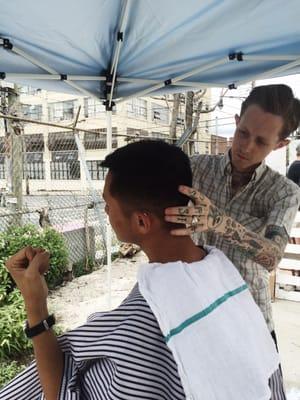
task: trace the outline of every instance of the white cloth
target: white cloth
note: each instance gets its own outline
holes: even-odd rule
[[[261,312],[256,304],[238,271],[222,252],[214,248],[208,248],[209,254],[202,260],[191,264],[180,262],[162,264],[158,263],[149,263],[141,266],[138,273],[139,289],[155,315],[166,341],[174,356],[186,395],[187,399],[216,400],[269,400],[271,395],[267,380],[278,367],[279,359],[275,346]]]

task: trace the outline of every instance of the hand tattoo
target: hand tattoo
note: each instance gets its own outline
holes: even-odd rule
[[[217,207],[211,205],[209,209],[208,216],[208,225],[209,229],[214,229],[222,223],[223,221],[224,216]]]

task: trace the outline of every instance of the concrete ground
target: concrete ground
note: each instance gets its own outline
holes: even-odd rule
[[[275,328],[277,336],[280,356],[283,370],[283,374],[289,400],[300,400],[300,303],[291,301],[275,299],[277,300],[273,304],[273,309],[275,324]]]

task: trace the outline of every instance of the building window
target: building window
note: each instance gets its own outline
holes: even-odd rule
[[[33,161],[35,162],[25,162],[23,166],[23,179],[25,179],[40,180],[45,179],[45,167],[44,162],[36,161],[38,162]]]
[[[4,155],[0,155],[0,179],[6,179],[5,166],[5,157]]]
[[[104,180],[107,173],[107,168],[101,166],[102,161],[100,160],[90,160],[92,161],[87,161],[87,167],[90,173],[92,181],[93,180]]]
[[[78,161],[78,151],[53,151],[51,155],[52,160],[50,164],[51,176],[51,180],[80,180],[80,161]]]
[[[139,98],[133,98],[127,102],[127,116],[129,117],[147,119],[147,101]]]
[[[142,129],[130,128],[130,127],[126,129],[127,136],[125,140],[128,142],[134,142],[148,139],[149,133],[148,131]]]
[[[8,138],[2,137],[0,137],[0,153],[6,153],[6,152],[8,145]]]
[[[80,162],[78,161],[70,162],[66,162],[52,161],[50,164],[51,175],[51,179],[54,180],[79,180],[80,178]]]
[[[74,135],[72,132],[56,132],[54,133],[49,133],[48,142],[48,146],[49,150],[54,151],[59,150],[57,151],[70,150],[77,150],[77,147]]]
[[[170,141],[170,137],[169,134],[162,133],[160,132],[152,132],[151,135],[153,138],[166,141]]]
[[[102,102],[92,98],[85,98],[84,101],[84,115],[86,118],[91,117],[98,117],[105,114],[105,107],[102,103]]]
[[[163,107],[162,105],[154,103],[151,104],[152,116],[152,121],[155,121],[164,124],[169,124],[169,110],[167,107]]]
[[[52,151],[51,153],[51,157],[52,161],[73,162],[77,161],[78,159],[78,151]]]
[[[22,104],[22,110],[24,117],[26,117],[35,120],[41,120],[42,118],[42,105],[32,105]]]
[[[91,149],[89,150],[98,149],[106,149],[107,147],[106,132],[107,132],[106,128],[101,128],[103,129],[98,129],[93,132],[85,132],[84,137],[84,145],[85,149]],[[117,147],[117,128],[113,126],[112,131],[112,147],[115,148]]]
[[[45,147],[44,144],[44,139],[43,134],[27,134],[23,136],[23,141],[24,147],[23,151],[26,152],[43,152]]]
[[[49,119],[50,121],[54,121],[69,120],[74,118],[75,114],[75,105],[76,101],[71,100],[73,101],[66,101],[54,103],[50,103],[48,106],[48,113]]]
[[[42,89],[37,88],[37,89],[30,86],[21,86],[19,90],[20,94],[32,95],[36,95],[40,94],[41,90]]]
[[[176,120],[176,124],[182,126],[184,125],[184,114],[180,112],[179,113]]]
[[[23,161],[24,163],[29,162],[43,162],[43,153],[41,152],[35,152],[33,153],[24,153],[23,156]]]

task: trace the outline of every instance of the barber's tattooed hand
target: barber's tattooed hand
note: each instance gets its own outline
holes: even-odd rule
[[[171,222],[185,224],[186,228],[172,230],[171,233],[178,236],[189,235],[195,232],[207,231],[216,229],[223,221],[224,216],[222,212],[215,206],[211,202],[207,197],[195,189],[185,186],[180,186],[179,191],[189,197],[193,203],[193,205],[185,207],[170,207],[165,210],[165,221]]]

